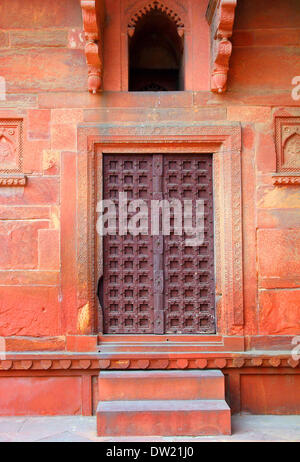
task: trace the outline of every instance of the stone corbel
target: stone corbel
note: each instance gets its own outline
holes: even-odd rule
[[[222,93],[226,91],[227,85],[227,79],[229,68],[229,63],[232,51],[232,45],[229,39],[232,35],[235,13],[235,9],[237,4],[237,0],[211,0],[207,12],[207,19],[211,27],[212,44],[211,42],[212,51],[211,88],[212,92]]]
[[[86,42],[85,48],[85,52],[88,68],[88,89],[91,93],[95,94],[102,89],[103,73],[103,34],[105,15],[105,11],[104,0],[81,0],[81,4],[84,30]]]

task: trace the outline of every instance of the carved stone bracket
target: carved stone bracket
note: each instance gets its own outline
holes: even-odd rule
[[[85,51],[88,68],[88,88],[90,92],[94,94],[102,89],[103,71],[103,32],[105,16],[105,11],[104,0],[81,0],[82,15],[85,35],[86,40]]]
[[[237,0],[211,0],[208,8],[206,17],[211,27],[212,46],[212,58],[211,81],[211,90],[215,92],[222,93],[226,91],[227,83],[227,79],[229,68],[229,63],[232,51],[232,45],[229,39],[232,35],[235,13],[235,9],[237,4]]]

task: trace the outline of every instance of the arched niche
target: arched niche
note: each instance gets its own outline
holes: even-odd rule
[[[165,11],[161,9],[153,7],[134,22],[129,25],[128,32],[129,36],[128,47],[129,67],[129,91],[175,91],[184,90],[183,63],[184,46],[183,37],[183,24],[178,16],[172,17]]]

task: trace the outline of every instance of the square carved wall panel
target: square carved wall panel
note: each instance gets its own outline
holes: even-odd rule
[[[23,173],[23,123],[22,119],[2,119],[0,122],[0,186],[24,186],[26,183],[26,179]]]
[[[279,117],[275,119],[276,148],[277,158],[277,172],[274,176],[274,184],[281,185],[285,185],[292,184],[290,185],[300,184],[300,117]]]

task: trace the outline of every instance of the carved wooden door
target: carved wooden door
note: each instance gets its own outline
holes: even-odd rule
[[[122,218],[117,208],[116,233],[103,236],[104,256],[104,268],[102,301],[103,305],[104,332],[112,334],[186,334],[215,333],[214,253],[213,218],[212,155],[193,155],[127,155],[104,155],[104,199],[112,200],[119,208],[121,194],[126,194],[127,224],[140,209],[129,206],[132,201],[143,200],[148,209],[148,225],[142,234],[136,235],[125,231],[121,236],[119,231]],[[187,245],[187,236],[183,229],[182,236],[174,229],[178,224],[171,206],[170,225],[170,233],[154,235],[151,220],[151,208],[154,201],[195,200],[202,199],[204,206],[204,239],[200,246]]]

